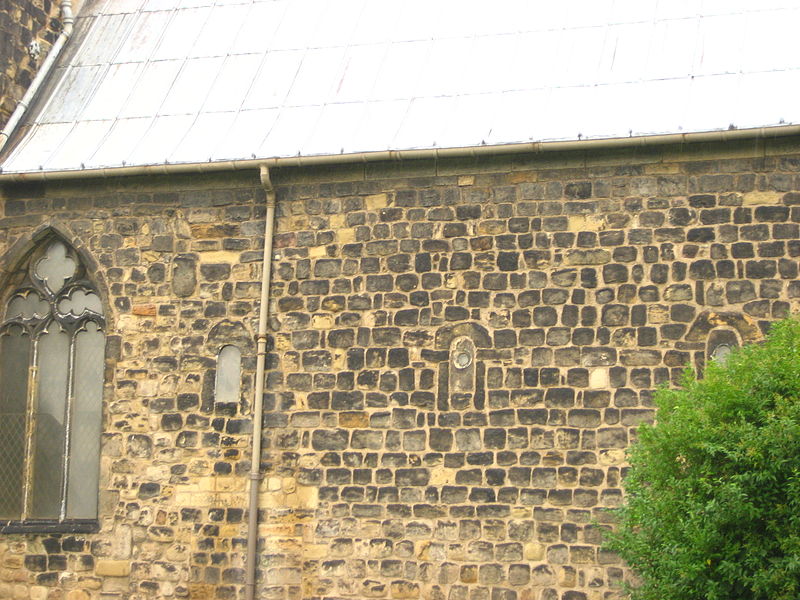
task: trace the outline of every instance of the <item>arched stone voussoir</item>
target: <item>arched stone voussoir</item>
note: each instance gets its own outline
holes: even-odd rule
[[[242,323],[225,319],[216,324],[209,332],[207,340],[208,351],[215,355],[223,346],[232,344],[238,347],[245,352],[252,352],[255,347],[253,336]]]
[[[685,340],[690,342],[705,341],[712,330],[718,327],[729,327],[736,330],[743,342],[748,343],[758,341],[763,337],[757,323],[747,316],[737,312],[724,312],[702,311],[695,319],[686,335]]]
[[[436,348],[442,350],[449,349],[453,340],[460,337],[466,337],[472,340],[477,348],[488,348],[492,346],[492,339],[485,327],[475,322],[461,322],[441,327],[436,333],[435,340]]]

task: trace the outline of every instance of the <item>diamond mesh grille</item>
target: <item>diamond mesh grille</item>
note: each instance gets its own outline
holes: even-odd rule
[[[34,457],[31,514],[31,518],[43,518],[54,519],[60,517],[62,478],[63,471],[64,431],[63,425],[51,415],[46,413],[37,415],[34,441],[36,446]]]
[[[26,415],[18,413],[0,413],[0,519],[17,519],[21,517],[23,498],[23,479],[26,433]]]

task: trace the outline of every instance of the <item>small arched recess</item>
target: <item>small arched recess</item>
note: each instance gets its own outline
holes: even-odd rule
[[[214,399],[216,403],[238,403],[240,398],[241,382],[241,350],[236,346],[228,344],[222,347],[219,351],[217,357],[217,362]]]

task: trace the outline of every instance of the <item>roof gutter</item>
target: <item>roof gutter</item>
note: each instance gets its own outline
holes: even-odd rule
[[[55,62],[73,31],[74,19],[71,0],[62,0],[60,7],[63,25],[61,33],[51,48],[45,59],[23,97],[19,102],[4,128],[0,133],[0,151],[4,147],[17,125],[24,115],[39,89],[49,74]]]
[[[779,125],[774,127],[763,127],[691,133],[675,133],[659,135],[616,138],[543,142],[529,142],[518,144],[504,144],[493,146],[468,146],[460,148],[434,148],[415,150],[388,150],[377,152],[362,152],[347,154],[329,154],[317,156],[295,156],[283,158],[267,158],[195,163],[181,163],[95,169],[76,169],[61,171],[40,171],[21,173],[0,173],[0,183],[11,182],[81,179],[209,173],[228,171],[258,170],[263,166],[270,168],[325,166],[385,161],[430,160],[523,154],[537,154],[548,152],[603,150],[703,143],[769,139],[800,134],[800,125]]]
[[[536,154],[546,152],[636,148],[670,145],[757,140],[800,135],[800,125],[783,125],[779,126],[744,129],[616,138],[535,142],[463,147],[381,151],[330,155],[303,156],[194,163],[167,163],[155,165],[50,171],[0,173],[0,183],[7,182],[41,181],[136,176],[147,176],[212,173],[226,171],[256,170],[264,166],[269,168],[325,166],[384,161],[430,160],[525,154]]]

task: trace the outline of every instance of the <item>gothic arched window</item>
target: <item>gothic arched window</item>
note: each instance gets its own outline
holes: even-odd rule
[[[18,521],[96,519],[97,507],[105,340],[103,308],[100,296],[75,251],[58,238],[50,237],[38,245],[12,277],[5,303],[0,331],[0,519]]]

